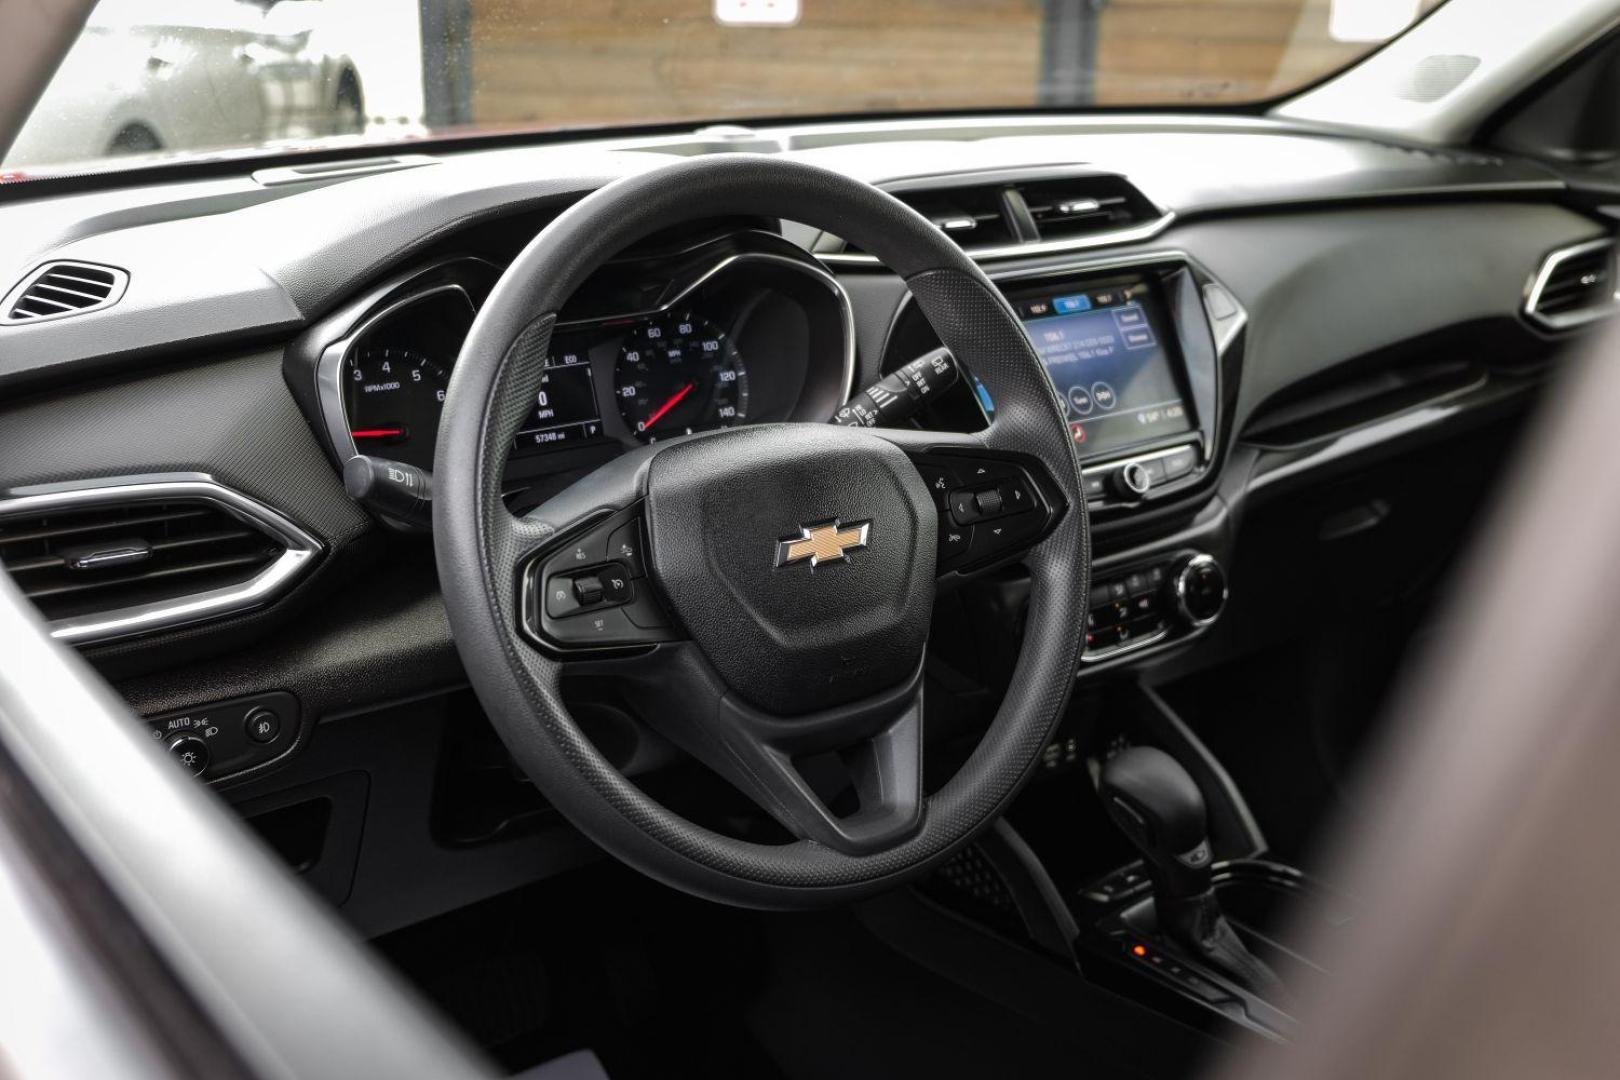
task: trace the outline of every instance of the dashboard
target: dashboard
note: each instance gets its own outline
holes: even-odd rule
[[[110,307],[0,331],[0,558],[145,715],[167,719],[205,701],[252,709],[259,694],[285,694],[298,704],[265,747],[221,748],[212,778],[233,785],[288,766],[318,718],[453,687],[460,677],[426,542],[353,501],[340,474],[357,453],[431,472],[439,417],[461,345],[506,265],[547,222],[591,189],[683,154],[726,150],[695,137],[588,150],[568,145],[450,155],[427,166],[262,189],[249,178],[186,180],[146,191],[0,199],[0,221],[17,240],[19,282],[51,258],[119,269],[128,285]],[[919,131],[802,129],[781,152],[885,186],[960,240],[1002,290],[1046,367],[1082,462],[1098,586],[1084,618],[1094,632],[1081,678],[1176,651],[1232,624],[1220,610],[1244,521],[1366,463],[1440,442],[1532,399],[1557,354],[1603,311],[1568,292],[1614,259],[1610,233],[1547,168],[1506,156],[1434,153],[1278,124],[1145,119],[1034,124],[975,119]],[[559,316],[543,385],[511,450],[504,491],[514,510],[532,506],[641,443],[728,426],[832,419],[849,398],[940,346],[901,279],[833,236],[792,222],[739,218],[696,223],[646,240],[599,268]],[[924,429],[977,431],[997,409],[969,370],[914,417]],[[86,554],[47,528],[94,540],[103,570],[83,575],[58,556]],[[971,550],[996,523],[963,517],[940,540]]]
[[[256,821],[318,802],[329,823],[310,880],[376,933],[590,856],[514,787],[496,748],[480,740],[438,587],[430,540],[351,498],[343,463],[360,454],[432,473],[439,417],[462,344],[511,259],[557,214],[603,184],[689,154],[734,150],[721,135],[698,134],[591,147],[569,144],[447,154],[425,165],[269,187],[243,176],[189,177],[128,190],[29,196],[26,184],[0,191],[0,225],[13,243],[5,290],[56,260],[118,270],[125,287],[114,303],[34,325],[0,325],[0,557],[63,639],[77,644],[149,724]],[[1213,664],[1356,600],[1403,586],[1368,569],[1429,563],[1455,544],[1465,493],[1481,486],[1569,348],[1612,307],[1613,227],[1553,170],[1513,156],[1429,151],[1265,121],[1124,117],[1073,122],[976,118],[918,126],[871,124],[784,129],[772,150],[874,182],[933,219],[971,252],[1024,324],[1077,446],[1087,500],[1094,584],[1078,678],[1088,685]],[[503,491],[515,511],[534,505],[645,442],[738,425],[829,421],[864,387],[917,391],[906,370],[941,344],[901,279],[838,238],[793,222],[728,217],[650,237],[598,269],[558,316],[542,386],[511,449]],[[940,599],[933,660],[965,696],[995,697],[993,671],[1021,634],[1021,568],[973,556],[1005,522],[994,509],[949,503],[976,481],[942,470],[941,551],[961,550],[964,573]],[[566,687],[612,763],[637,776],[658,770],[659,750],[588,680]],[[998,409],[968,367],[954,384],[925,396],[912,422],[925,429],[974,432]],[[392,854],[357,872],[361,836]],[[409,814],[367,815],[369,804],[411,808]]]

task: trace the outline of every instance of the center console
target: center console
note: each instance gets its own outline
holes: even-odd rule
[[[1212,500],[1226,431],[1224,390],[1236,386],[1246,314],[1227,290],[1194,260],[1178,251],[992,272],[1052,382],[1080,462],[1085,498],[1092,521],[1093,589],[1087,611],[1083,673],[1180,643],[1202,632],[1221,615],[1229,592],[1219,531],[1198,527],[1199,514]],[[924,428],[972,429],[994,418],[994,397],[968,373],[961,382],[935,398],[917,419]],[[939,344],[920,312],[908,302],[895,317],[884,353],[885,370],[895,370]]]

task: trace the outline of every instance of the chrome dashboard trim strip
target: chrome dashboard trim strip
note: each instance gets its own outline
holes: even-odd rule
[[[325,547],[317,538],[273,508],[204,474],[178,473],[126,478],[108,478],[80,483],[41,485],[15,489],[0,499],[0,519],[51,511],[63,511],[142,501],[198,501],[212,504],[282,544],[284,552],[255,576],[239,584],[94,614],[59,619],[49,623],[52,638],[79,645],[123,638],[222,617],[262,606],[284,592],[309,571]]]
[[[1526,320],[1545,330],[1556,332],[1567,330],[1596,321],[1613,313],[1615,303],[1620,302],[1620,265],[1612,255],[1610,261],[1610,276],[1615,285],[1607,305],[1549,315],[1541,313],[1536,310],[1553,272],[1565,261],[1595,251],[1617,247],[1613,237],[1603,237],[1550,251],[1544,258],[1537,271],[1528,284],[1521,312]]]

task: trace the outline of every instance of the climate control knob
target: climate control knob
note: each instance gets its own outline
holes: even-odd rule
[[[1200,554],[1185,561],[1173,576],[1171,584],[1175,604],[1182,618],[1191,626],[1200,627],[1212,622],[1222,613],[1228,594],[1227,579],[1224,570],[1212,556]]]

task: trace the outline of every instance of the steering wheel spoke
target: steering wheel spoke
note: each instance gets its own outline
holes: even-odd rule
[[[694,644],[682,641],[642,654],[576,668],[615,680],[636,712],[654,729],[731,784],[794,835],[848,854],[869,854],[902,841],[919,827],[922,817],[922,668],[905,682],[858,701],[802,715],[779,716],[754,707],[731,690]],[[833,810],[805,774],[805,763],[823,755],[834,755],[842,765],[850,785]]]

